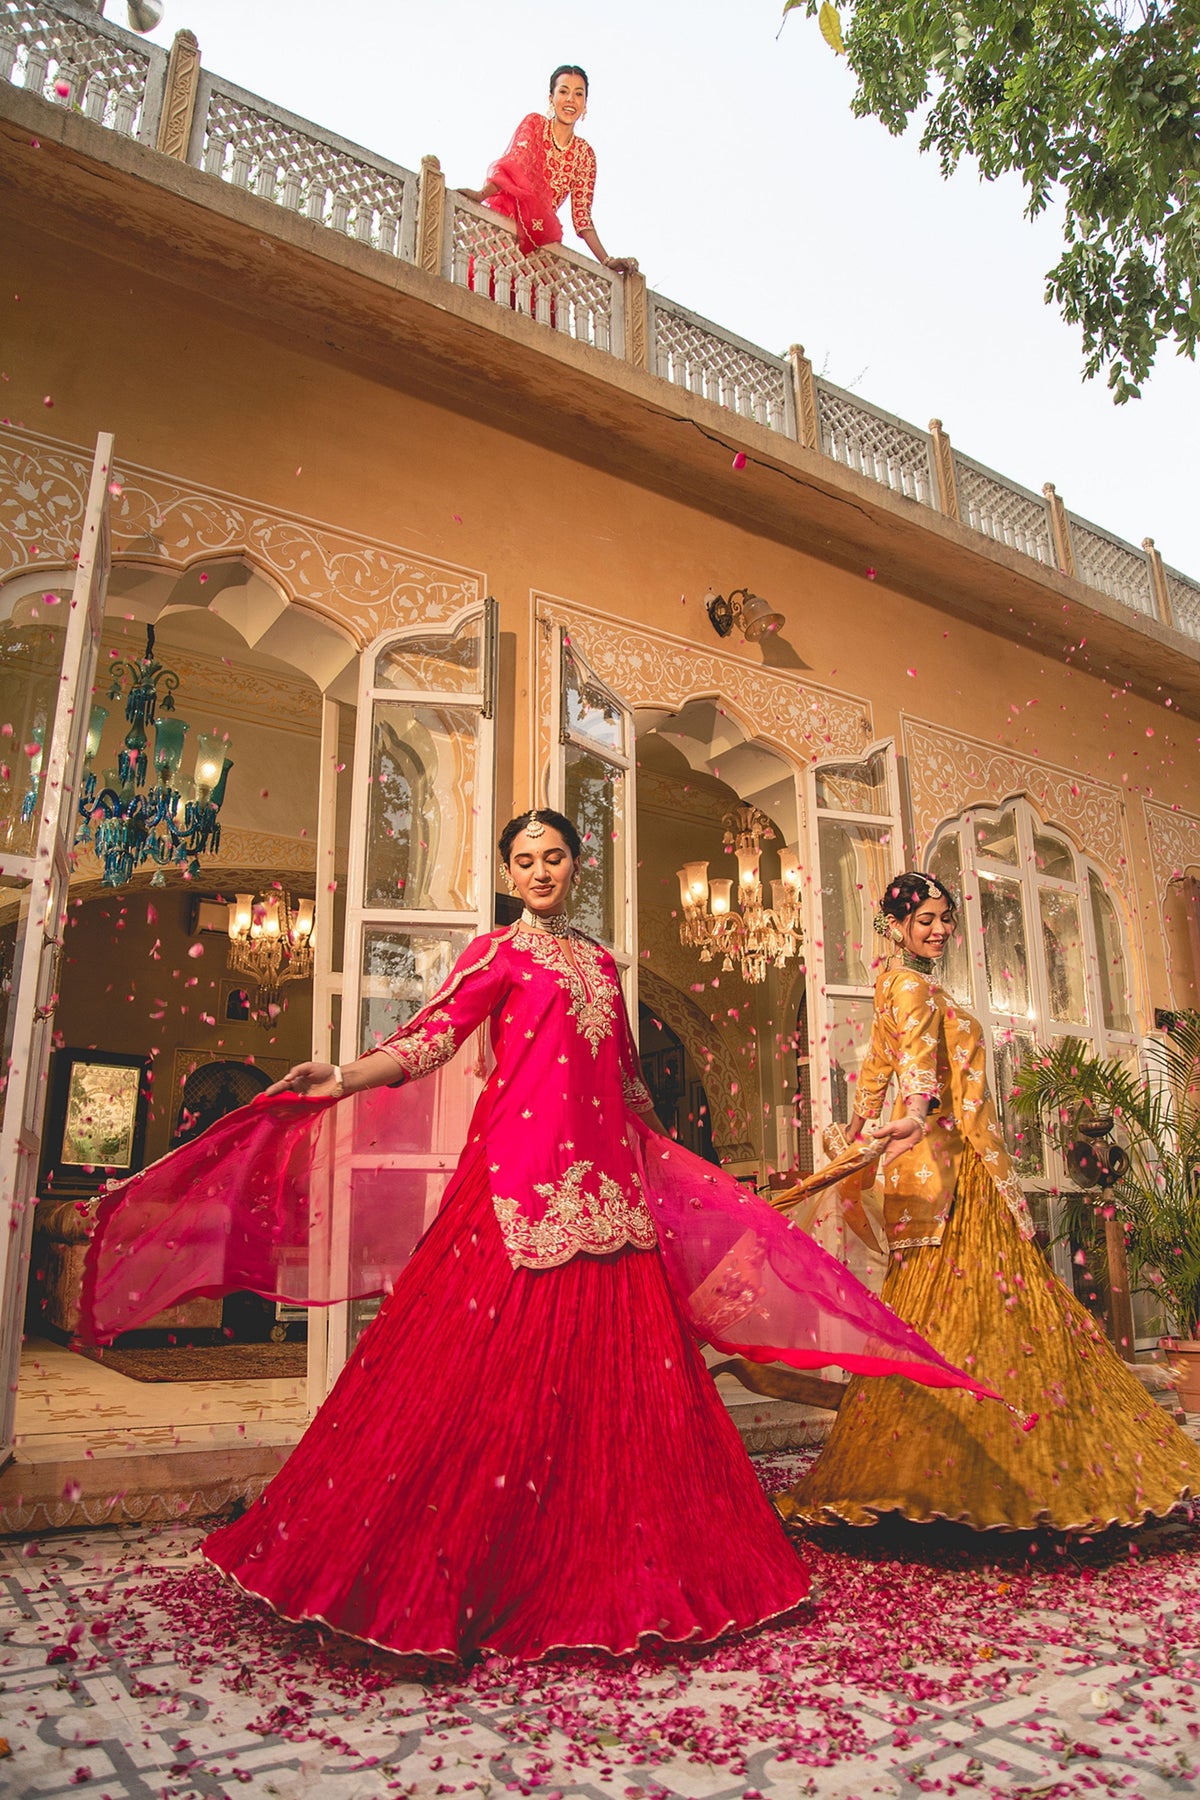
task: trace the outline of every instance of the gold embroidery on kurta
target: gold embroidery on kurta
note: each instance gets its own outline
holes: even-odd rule
[[[604,971],[601,948],[583,934],[570,936],[570,951],[563,949],[558,940],[548,932],[518,931],[513,940],[514,947],[530,952],[536,963],[551,974],[569,997],[568,1011],[596,1057],[600,1044],[612,1034],[617,1016],[617,988]]]
[[[653,1222],[634,1176],[629,1195],[615,1179],[601,1171],[596,1196],[585,1192],[584,1181],[593,1168],[591,1160],[582,1159],[571,1164],[559,1180],[534,1184],[533,1192],[548,1202],[541,1220],[526,1219],[516,1199],[494,1196],[494,1206],[509,1255],[515,1266],[542,1268],[557,1266],[580,1254],[608,1254],[628,1243],[638,1248],[654,1248],[658,1242]]]

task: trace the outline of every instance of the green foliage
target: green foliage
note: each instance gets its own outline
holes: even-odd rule
[[[844,0],[840,16],[827,0],[786,0],[785,14],[799,7],[818,18],[825,41],[846,56],[858,82],[852,105],[858,116],[875,115],[896,135],[920,114],[922,149],[936,151],[945,176],[971,155],[985,179],[1017,171],[1028,191],[1027,215],[1038,215],[1054,197],[1064,204],[1064,254],[1047,275],[1046,295],[1082,333],[1089,378],[1104,368],[1116,402],[1136,397],[1164,341],[1195,357],[1200,317],[1200,0]]]
[[[1146,1075],[1135,1074],[1119,1060],[1100,1057],[1083,1041],[1069,1038],[1023,1065],[1013,1099],[1018,1113],[1072,1133],[1079,1116],[1111,1116],[1130,1158],[1128,1171],[1112,1189],[1092,1196],[1096,1207],[1113,1206],[1123,1224],[1132,1279],[1165,1299],[1183,1336],[1194,1337],[1200,1324],[1200,1013],[1179,1014],[1169,1040],[1155,1040],[1146,1047],[1150,1065]]]

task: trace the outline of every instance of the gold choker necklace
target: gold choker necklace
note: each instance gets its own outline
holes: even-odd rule
[[[527,927],[560,938],[564,938],[576,934],[576,930],[565,913],[548,916],[536,915],[527,907],[522,910],[521,923]]]

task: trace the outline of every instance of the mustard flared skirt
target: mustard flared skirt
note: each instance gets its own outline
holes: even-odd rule
[[[1115,1524],[1134,1526],[1200,1494],[1200,1449],[1170,1419],[1120,1361],[1094,1320],[1051,1272],[1034,1243],[1025,1240],[978,1156],[968,1148],[942,1245],[905,1252],[891,1264],[882,1297],[942,1353],[1039,1421],[1027,1432],[1006,1408],[955,1391],[928,1388],[899,1377],[852,1379],[821,1457],[799,1484],[775,1499],[789,1525],[871,1525],[890,1513],[918,1522],[955,1521],[979,1529],[1098,1531]]]

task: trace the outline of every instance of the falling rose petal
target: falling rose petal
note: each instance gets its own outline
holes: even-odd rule
[[[914,679],[917,675],[917,669],[914,667],[907,667],[906,672],[907,676]]]
[[[189,946],[187,954],[191,958],[199,958],[204,956],[205,952],[204,945],[198,942]]]
[[[869,580],[876,580],[877,570],[872,566],[868,566],[865,571],[866,577]]]
[[[741,470],[746,467],[747,459],[745,452],[737,452],[732,459],[732,466],[734,470]]]
[[[108,491],[111,496],[115,498],[120,498],[123,494],[123,485],[115,479],[108,484]]]
[[[43,400],[43,406],[47,408],[53,408],[54,404],[53,398],[49,396],[45,396]]]
[[[71,91],[71,87],[70,82],[62,78],[58,78],[54,84],[54,92],[61,98],[69,98]]]

